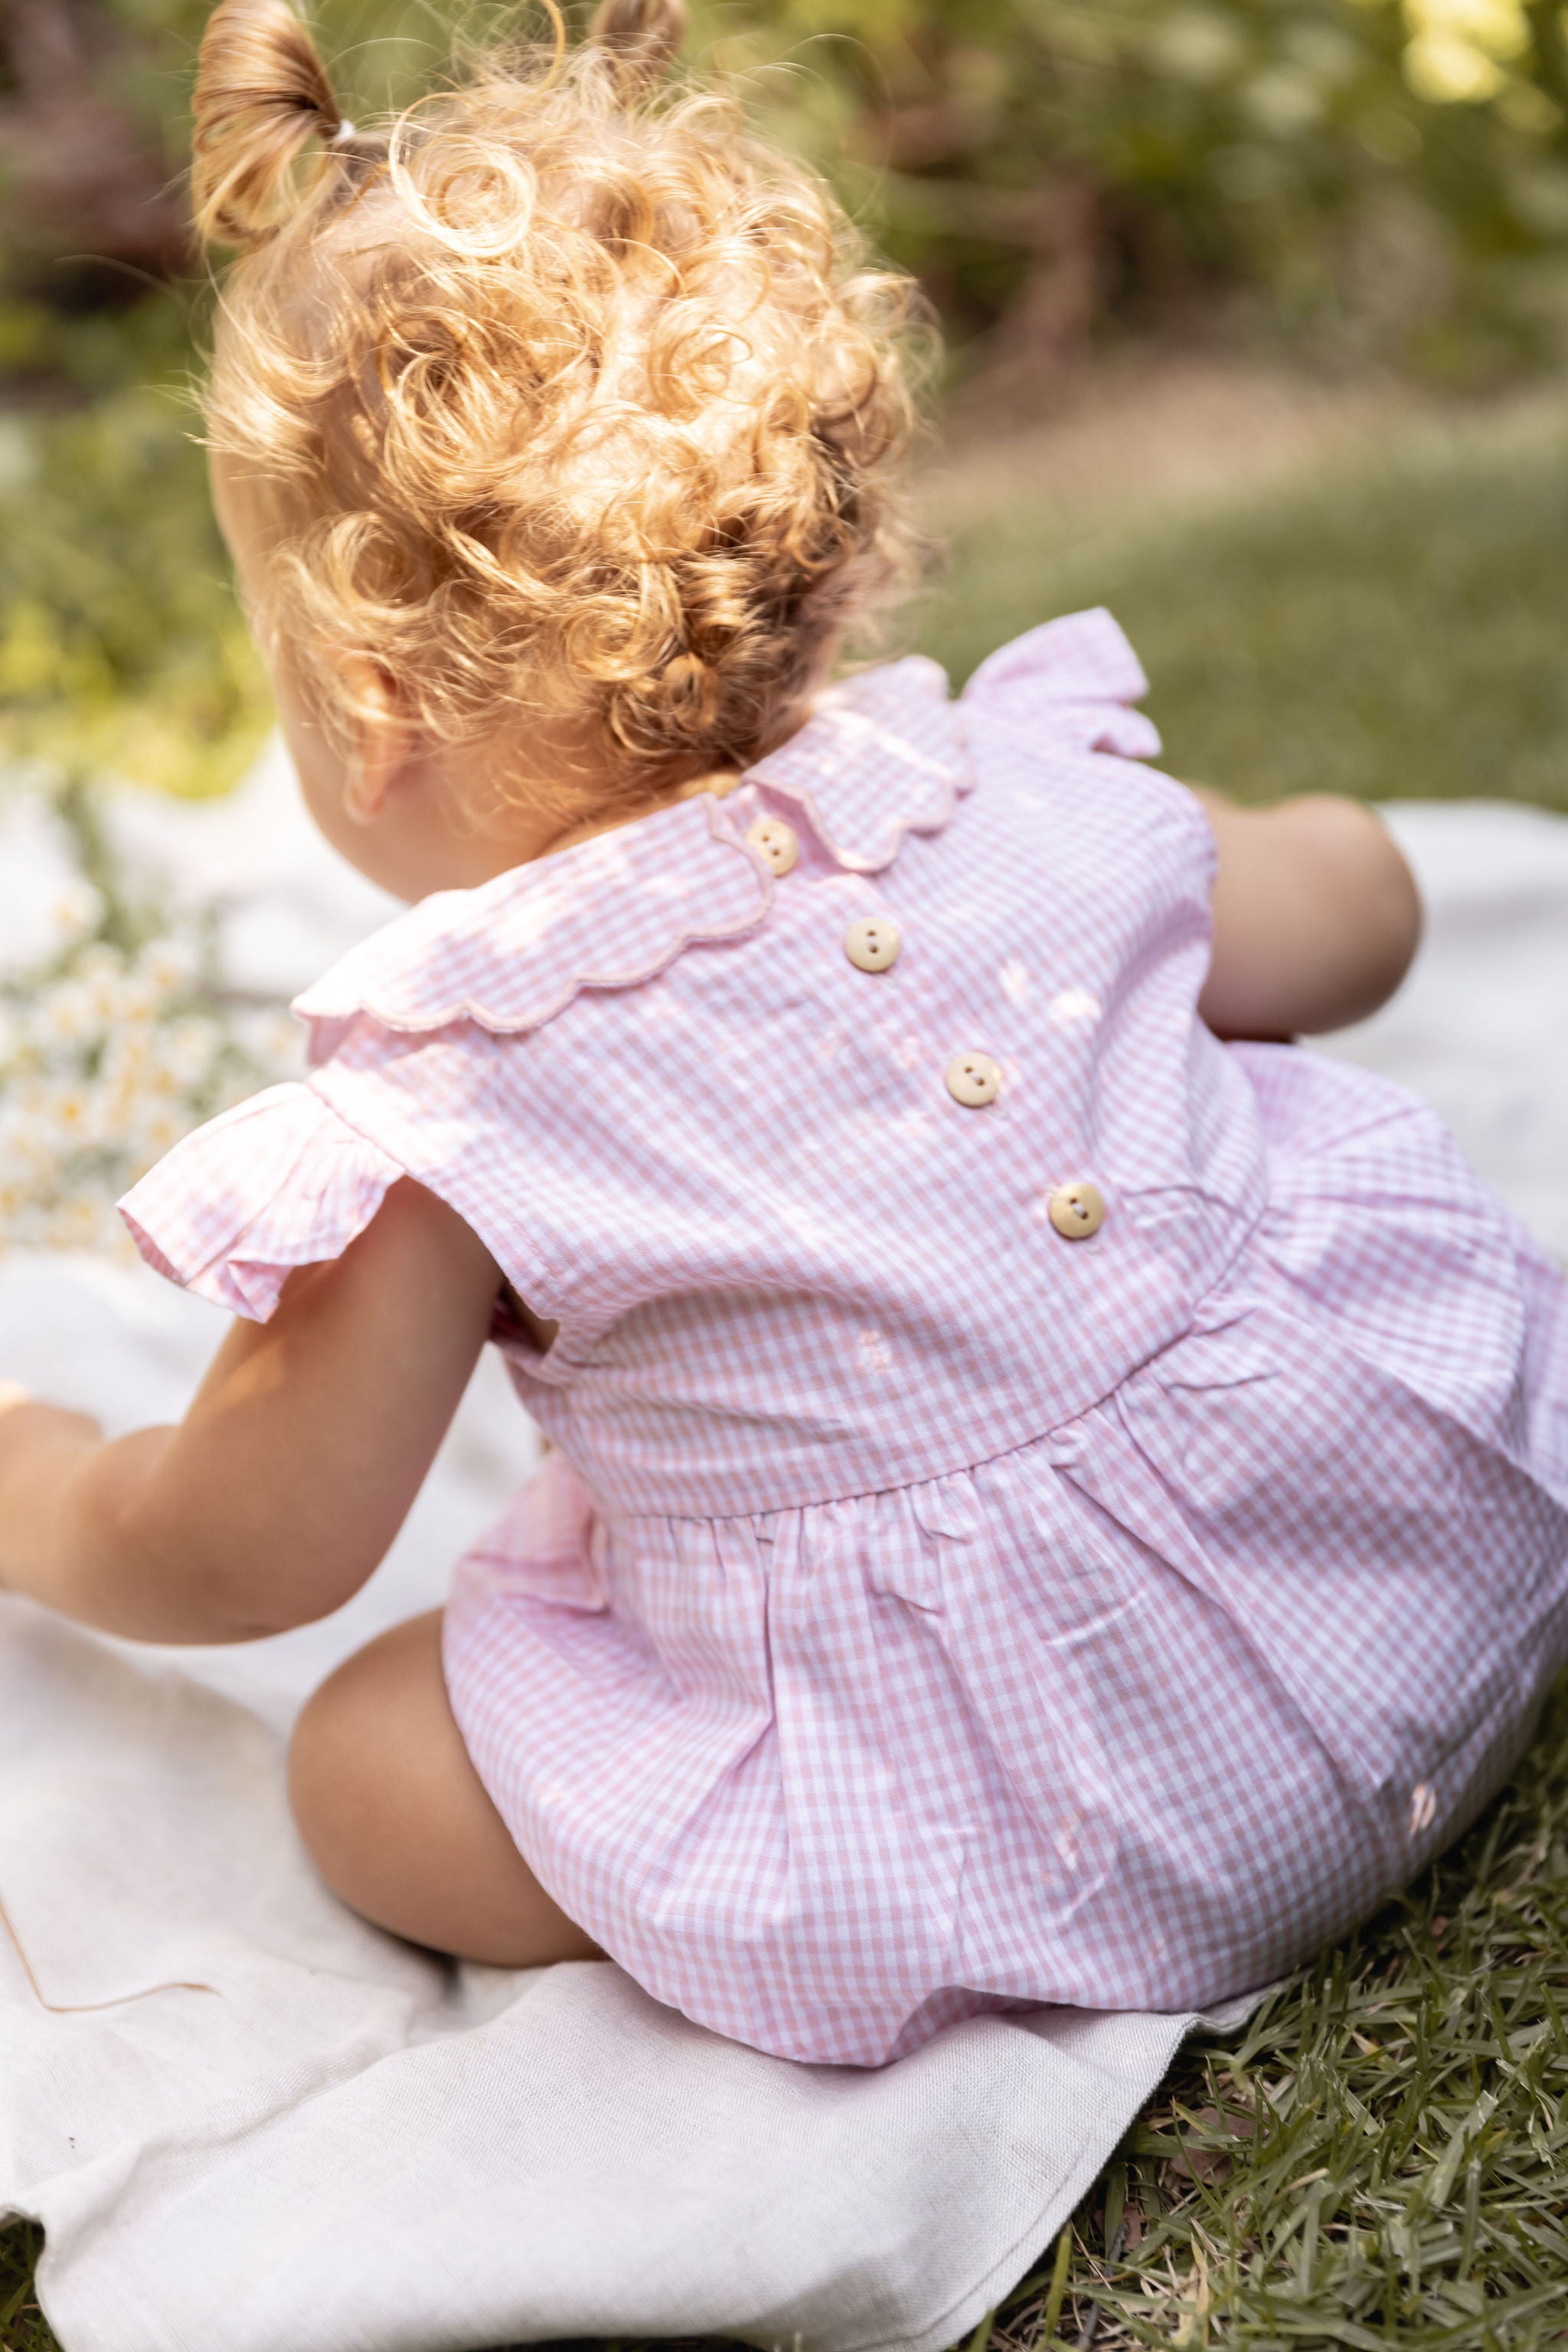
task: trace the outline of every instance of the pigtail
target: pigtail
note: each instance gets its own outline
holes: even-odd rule
[[[687,20],[686,0],[601,0],[589,26],[589,42],[606,55],[628,95],[638,95],[656,85],[672,63],[686,35]]]
[[[220,0],[206,26],[201,46],[194,103],[192,189],[195,225],[202,242],[249,247],[269,236],[288,210],[295,164],[314,139],[329,146],[353,138],[313,41],[285,0]]]
[[[917,544],[899,476],[909,418],[906,280],[878,267],[819,178],[754,136],[724,89],[669,72],[686,22],[681,0],[599,0],[587,38],[566,39],[576,0],[509,0],[539,37],[469,54],[449,82],[361,135],[348,131],[313,47],[282,0],[219,0],[202,51],[195,182],[203,233],[246,248],[224,287],[206,415],[208,443],[264,485],[275,544],[257,608],[323,729],[347,746],[365,719],[353,687],[367,653],[396,673],[410,724],[430,744],[525,743],[532,719],[568,719],[604,760],[593,813],[632,809],[692,776],[750,764],[789,735],[847,636],[911,575]]]

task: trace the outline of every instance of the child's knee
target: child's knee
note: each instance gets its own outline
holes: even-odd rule
[[[340,1841],[344,1810],[353,1806],[358,1763],[353,1717],[358,1713],[352,1685],[342,1667],[311,1695],[297,1719],[289,1751],[288,1785],[290,1808],[299,1835],[323,1874],[331,1879],[331,1857]]]
[[[425,1731],[420,1686],[439,1665],[439,1613],[395,1627],[346,1659],[308,1699],[296,1722],[289,1756],[289,1797],[298,1832],[323,1876],[341,1892],[344,1877],[357,1874],[359,1856],[393,1825],[407,1793],[405,1783]],[[428,1654],[434,1644],[437,1654],[434,1670]]]

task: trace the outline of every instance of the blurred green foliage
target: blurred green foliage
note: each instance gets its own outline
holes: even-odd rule
[[[203,458],[186,402],[168,389],[121,392],[48,418],[0,414],[0,752],[94,772],[112,772],[192,794],[220,790],[234,782],[264,736],[271,710],[260,667],[229,586],[226,558],[211,516]]]
[[[180,184],[197,45],[207,11],[204,0],[16,0],[0,9],[0,756],[112,773],[191,794],[226,789],[257,749],[271,717],[264,677],[231,593],[228,562],[210,511],[195,390],[211,294],[186,240]],[[411,98],[448,59],[450,35],[430,11],[393,0],[333,0],[321,32],[363,102],[373,108]]]
[[[1109,321],[1149,323],[1221,299],[1264,323],[1470,383],[1559,351],[1568,306],[1568,45],[1559,0],[696,0],[690,55],[738,79],[771,124],[817,157],[876,234],[926,278],[961,342],[1013,318],[1018,342],[1049,365]],[[12,258],[13,301],[0,320],[0,368],[58,366],[100,385],[104,354],[87,351],[50,295],[98,289],[73,235],[109,106],[147,163],[139,235],[145,245],[184,154],[187,103],[205,0],[27,0],[16,21],[44,12],[74,26],[78,89],[33,90],[15,62],[12,81],[83,148],[68,204],[0,104],[0,216]],[[481,0],[320,0],[311,14],[355,117],[409,98],[445,69],[452,38],[544,28],[541,8]],[[136,245],[121,173],[88,254]]]
[[[1219,301],[1262,329],[1303,332],[1344,356],[1377,355],[1452,382],[1474,383],[1557,352],[1562,343],[1568,228],[1568,62],[1561,8],[1546,0],[745,0],[713,14],[720,61],[758,73],[770,112],[826,163],[889,247],[922,272],[960,335],[1005,327],[1025,365],[1070,357],[1098,327],[1121,320],[1149,329]]]
[[[209,0],[7,0],[0,9],[0,397],[29,403],[102,394],[187,369],[205,307],[205,278],[188,235],[183,185],[196,57]],[[421,0],[330,0],[319,11],[303,0],[300,13],[311,19],[357,102],[373,110],[411,99],[447,65],[452,28]]]

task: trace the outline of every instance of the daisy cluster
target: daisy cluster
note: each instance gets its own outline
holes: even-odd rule
[[[0,1245],[130,1250],[114,1206],[116,1199],[192,1127],[298,1066],[299,1049],[292,1025],[277,1008],[233,1002],[222,990],[210,927],[198,916],[130,917],[118,894],[79,877],[56,889],[48,905],[49,949],[36,966],[0,981]]]

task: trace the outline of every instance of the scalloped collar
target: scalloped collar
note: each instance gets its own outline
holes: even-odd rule
[[[311,1024],[311,1061],[328,1060],[361,1014],[392,1032],[426,1034],[466,1020],[497,1034],[528,1031],[549,1022],[584,989],[621,989],[658,975],[689,945],[734,939],[759,927],[773,900],[773,877],[741,836],[724,800],[700,793],[468,889],[431,894],[348,953],[293,1004],[296,1015]],[[906,833],[940,830],[969,782],[960,717],[937,664],[915,656],[826,690],[795,736],[750,771],[744,781],[796,804],[828,856],[850,872],[879,872],[893,861]]]
[[[296,1015],[312,1024],[311,1060],[329,1058],[348,1024],[363,1014],[393,1032],[427,1033],[466,1020],[496,1034],[532,1029],[551,1020],[584,988],[622,988],[656,975],[689,943],[736,937],[759,925],[773,899],[773,877],[724,823],[721,801],[704,793],[506,873],[476,888],[431,894],[345,955],[292,1005]]]

